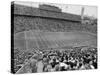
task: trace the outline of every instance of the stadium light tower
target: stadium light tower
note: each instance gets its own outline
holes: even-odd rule
[[[81,12],[81,23],[83,23],[84,19],[84,7],[82,7]]]

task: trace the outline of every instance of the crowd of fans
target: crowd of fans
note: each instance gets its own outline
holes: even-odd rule
[[[88,48],[88,50],[84,50],[80,48],[79,49],[77,48],[72,48],[74,49],[65,50],[67,49],[62,49],[54,50],[56,49],[50,50],[45,50],[37,51],[37,50],[33,52],[33,55],[29,58],[24,59],[23,63],[25,71],[23,72],[20,70],[15,73],[28,73],[43,72],[50,72],[61,71],[76,70],[80,70],[93,69],[97,69],[97,49],[95,48]],[[26,68],[25,70],[25,65],[27,65]]]
[[[97,23],[96,25],[97,21],[92,23],[93,24],[81,24],[81,22],[75,22],[64,20],[53,19],[41,18],[28,17],[20,16],[15,16],[14,19],[14,32],[17,33],[22,31],[33,30],[49,31],[52,32],[60,32],[58,31],[62,32],[63,30],[63,32],[72,31],[84,31],[93,33],[97,33]]]

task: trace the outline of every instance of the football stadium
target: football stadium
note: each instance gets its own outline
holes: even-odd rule
[[[39,5],[39,8],[32,7],[18,4],[12,3],[11,7],[12,11],[12,17],[13,21],[12,26],[13,24],[11,31],[12,29],[13,44],[11,48],[13,55],[12,59],[11,59],[13,63],[12,64],[11,69],[12,73],[20,74],[23,73],[28,73],[47,72],[64,71],[77,70],[96,69],[97,69],[97,21],[92,20],[91,24],[89,20],[87,23],[87,21],[83,23],[82,16],[83,15],[78,15],[62,12],[63,11],[59,8],[55,6],[47,5],[48,4]]]

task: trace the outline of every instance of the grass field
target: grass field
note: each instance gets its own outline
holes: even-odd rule
[[[75,46],[73,47],[82,46],[90,46],[97,47],[97,36],[95,34],[84,32],[45,32],[39,31],[29,30],[31,31],[27,31],[16,33],[14,36],[14,48],[19,48],[23,50],[30,50],[34,48],[43,49],[54,48],[68,46]]]

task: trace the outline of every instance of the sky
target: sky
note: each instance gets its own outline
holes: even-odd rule
[[[91,16],[95,17],[96,19],[98,15],[97,14],[97,6],[93,6],[83,5],[78,5],[64,4],[58,4],[48,3],[44,3],[30,2],[20,1],[16,1],[15,4],[19,4],[33,7],[39,7],[39,4],[47,4],[51,5],[56,6],[62,9],[62,12],[75,14],[80,15],[81,15],[81,11],[83,6],[84,8],[84,15]]]

